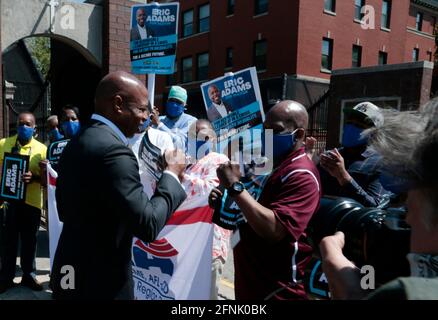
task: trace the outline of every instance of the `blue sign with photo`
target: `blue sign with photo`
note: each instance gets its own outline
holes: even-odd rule
[[[264,115],[256,69],[253,67],[235,73],[231,73],[203,84],[201,87],[208,118],[212,123],[215,131],[218,137],[218,142],[222,143],[230,139],[236,138],[244,131],[256,128],[261,129],[264,119]]]
[[[132,6],[131,17],[130,48],[132,72],[135,74],[174,74],[178,34],[178,25],[179,3],[168,3],[164,4],[154,3],[149,4],[139,5]]]

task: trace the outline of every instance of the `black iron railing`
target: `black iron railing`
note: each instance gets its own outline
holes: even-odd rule
[[[307,133],[307,137],[313,137],[317,139],[316,148],[318,150],[324,150],[326,146],[327,140],[328,113],[329,108],[329,91],[325,92],[312,106],[308,108],[309,119],[309,123]]]

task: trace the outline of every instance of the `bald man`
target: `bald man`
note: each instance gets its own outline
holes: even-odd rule
[[[208,108],[207,111],[207,115],[208,119],[212,122],[218,119],[220,119],[227,116],[228,115],[233,111],[231,106],[227,103],[222,100],[221,93],[217,86],[215,85],[210,85],[208,88],[208,96],[212,103],[211,104]]]
[[[313,163],[306,155],[303,143],[308,121],[307,110],[300,104],[293,101],[282,101],[274,106],[266,115],[265,130],[272,130],[273,136],[272,141],[265,141],[264,144],[272,144],[272,155],[266,155],[273,164],[274,170],[265,181],[259,199],[254,200],[239,180],[239,173],[234,166],[228,163],[219,167],[218,172],[220,183],[234,199],[247,220],[245,224],[239,226],[240,241],[234,249],[235,279],[235,300],[292,299],[306,299],[303,282],[304,268],[311,258],[312,248],[307,243],[305,230],[310,219],[318,208],[321,194],[318,170]],[[220,199],[223,193],[216,189],[209,195],[212,203]]]
[[[180,183],[186,166],[184,153],[170,151],[165,154],[167,166],[158,184],[154,195],[149,201],[140,181],[137,159],[128,146],[128,138],[132,137],[149,117],[148,92],[142,83],[132,75],[124,72],[115,72],[104,77],[99,84],[95,96],[95,113],[91,118],[91,122],[82,130],[80,134],[72,139],[63,152],[59,165],[56,195],[57,205],[60,219],[64,224],[55,256],[52,273],[53,298],[58,299],[133,299],[131,261],[131,246],[134,235],[147,243],[154,240],[174,211],[185,199],[186,195]]]

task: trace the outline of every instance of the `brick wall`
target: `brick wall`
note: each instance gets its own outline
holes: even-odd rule
[[[391,65],[358,69],[340,70],[334,72],[331,78],[330,89],[330,104],[328,118],[328,147],[334,147],[339,145],[340,129],[342,117],[342,108],[348,100],[358,100],[354,102],[348,102],[349,106],[368,100],[381,107],[390,105],[390,100],[393,104],[395,100],[399,101],[400,110],[414,110],[428,101],[430,96],[433,68],[433,64],[426,62],[418,62],[396,65]]]
[[[333,57],[333,70],[351,68],[352,64],[352,48],[353,44],[362,46],[362,67],[378,65],[378,51],[388,52],[388,64],[394,64],[412,61],[412,53],[414,48],[420,48],[420,55],[419,60],[429,60],[428,50],[434,52],[435,44],[432,34],[433,12],[416,7],[412,7],[410,0],[402,0],[392,1],[390,25],[390,30],[381,29],[382,0],[367,0],[366,4],[372,6],[375,10],[375,29],[364,30],[358,22],[354,20],[354,1],[337,1],[335,16],[324,12],[324,1],[300,1],[299,37],[298,41],[297,70],[298,74],[329,79],[331,74],[321,72],[321,59],[322,37],[331,38],[334,42]],[[415,28],[415,17],[418,10],[424,12],[423,33],[408,32],[407,27]]]
[[[189,90],[189,96],[199,92],[200,82],[196,80],[197,54],[209,52],[209,80],[225,74],[226,48],[233,48],[233,67],[231,71],[236,71],[253,66],[253,50],[254,42],[261,38],[267,40],[267,70],[258,74],[259,79],[264,79],[283,76],[284,73],[294,74],[296,69],[296,53],[298,17],[298,1],[282,0],[269,2],[268,14],[263,14],[259,16],[254,16],[254,1],[236,1],[233,15],[227,15],[227,1],[210,1],[210,31],[205,33],[197,34],[184,38],[181,37],[182,31],[182,12],[193,9],[194,16],[194,30],[197,30],[198,16],[198,8],[209,1],[203,0],[185,0],[180,2],[180,12],[179,39],[177,53],[178,70],[177,75],[177,82],[181,83],[181,60],[188,57],[192,57],[192,76],[195,81],[181,85]],[[168,92],[169,88],[167,85],[165,76],[159,76],[157,80],[157,93]],[[196,107],[203,108],[203,104]]]
[[[109,0],[104,2],[103,53],[103,73],[106,74],[110,72],[121,70],[131,72],[130,51],[129,47],[130,35],[130,27],[131,7],[136,4],[138,4],[138,2],[126,0]],[[137,77],[144,82],[146,78],[144,75],[138,75]]]
[[[353,44],[362,46],[362,66],[372,66],[378,64],[378,51],[388,52],[388,64],[400,63],[404,61],[404,45],[406,37],[406,26],[410,0],[402,0],[392,1],[390,33],[381,29],[381,0],[367,0],[366,4],[375,7],[375,29],[364,30],[359,22],[354,20],[354,1],[337,1],[336,16],[324,13],[323,1],[317,3],[312,1],[302,1],[300,9],[300,20],[298,62],[298,73],[311,76],[330,79],[330,74],[321,72],[321,57],[322,39],[325,37],[333,40],[333,70],[352,67],[352,50]],[[305,19],[305,17],[316,17],[313,19]]]

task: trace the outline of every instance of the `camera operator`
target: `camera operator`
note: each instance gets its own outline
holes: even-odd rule
[[[346,120],[343,130],[342,148],[330,150],[325,152],[320,155],[320,166],[325,170],[320,170],[321,180],[323,188],[324,194],[352,198],[367,207],[375,207],[382,208],[386,207],[389,203],[392,193],[383,188],[380,179],[380,162],[381,158],[379,154],[367,147],[367,136],[362,134],[366,129],[380,127],[383,122],[383,117],[380,108],[369,102],[364,102],[357,105],[353,108],[344,109]]]
[[[372,293],[361,288],[361,275],[359,269],[343,255],[342,251],[346,242],[344,234],[339,232],[332,236],[325,237],[320,244],[320,249],[323,262],[323,269],[327,277],[332,297],[336,299],[438,299],[438,168],[436,164],[438,160],[438,119],[436,115],[437,101],[432,101],[422,114],[407,112],[394,112],[385,115],[385,123],[382,128],[371,131],[371,146],[377,150],[383,157],[384,166],[390,174],[399,178],[399,182],[408,192],[407,206],[408,210],[406,221],[411,227],[410,252],[407,256],[411,270],[411,277],[397,279],[385,284]]]

